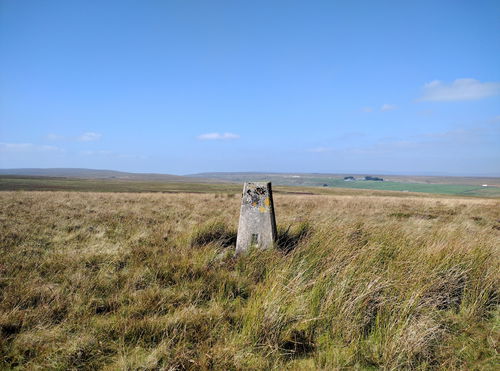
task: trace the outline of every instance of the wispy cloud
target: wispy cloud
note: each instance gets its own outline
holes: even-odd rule
[[[411,150],[436,150],[440,152],[455,151],[458,149],[462,152],[469,151],[473,151],[480,147],[484,147],[486,143],[490,142],[500,135],[500,129],[489,126],[471,126],[473,127],[458,128],[451,130],[439,132],[430,132],[423,134],[398,139],[392,138],[381,139],[370,145],[359,147],[352,147],[347,149],[348,152],[355,154],[372,155],[401,153]]]
[[[205,133],[207,134],[202,134],[197,137],[200,140],[231,140],[240,138],[240,136],[236,134],[230,133]]]
[[[99,140],[102,136],[102,134],[94,132],[85,132],[76,139],[79,141],[86,142]]]
[[[47,134],[45,137],[46,140],[53,141],[76,141],[85,142],[96,141],[102,138],[102,134],[95,132],[85,132],[80,135],[76,136],[66,136],[53,133]]]
[[[112,151],[104,150],[99,150],[93,151],[89,150],[87,151],[82,151],[81,154],[87,156],[103,156],[112,155],[113,153]]]
[[[346,132],[336,136],[336,139],[343,141],[354,140],[358,140],[367,136],[367,134],[363,132],[358,131],[354,131],[352,132]]]
[[[428,117],[433,116],[435,114],[434,110],[429,109],[425,109],[425,110],[418,111],[417,114],[421,116]]]
[[[332,147],[316,147],[308,150],[309,152],[320,153],[330,152],[334,151],[334,148]]]
[[[362,112],[369,113],[373,111],[373,108],[371,107],[362,107],[361,110]]]
[[[440,132],[432,132],[421,135],[421,137],[425,138],[438,139],[447,139],[454,140],[463,139],[467,140],[475,137],[482,132],[484,132],[484,129],[479,127],[470,128],[466,129],[461,128]]]
[[[397,106],[392,104],[383,104],[380,109],[380,110],[386,112],[384,111],[389,111],[394,110],[398,107]]]
[[[86,150],[88,151],[84,151],[80,152],[80,154],[85,156],[100,157],[112,158],[123,159],[138,159],[142,160],[147,159],[147,156],[130,154],[124,154],[111,151],[107,150]]]
[[[46,139],[52,141],[63,140],[66,138],[63,136],[52,133],[49,134],[45,136]]]
[[[422,98],[421,96],[420,101],[454,101],[477,100],[500,94],[500,82],[481,82],[475,79],[469,78],[460,78],[462,79],[457,79],[451,83],[447,84],[437,80],[428,83],[424,85]]]
[[[10,143],[0,142],[0,152],[41,152],[56,151],[61,152],[65,150],[55,146],[45,145],[37,145],[30,143]]]

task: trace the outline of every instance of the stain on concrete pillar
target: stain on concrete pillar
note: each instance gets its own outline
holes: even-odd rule
[[[249,182],[244,184],[236,247],[236,253],[239,254],[251,247],[266,248],[272,248],[276,238],[276,225],[271,186],[271,182]]]

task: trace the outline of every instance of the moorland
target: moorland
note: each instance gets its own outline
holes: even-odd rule
[[[205,186],[174,183],[159,190],[157,183],[86,180],[56,180],[62,183],[39,184],[30,177],[31,190],[3,182],[0,203],[0,369],[139,369],[143,370],[222,369],[229,370],[290,369],[494,369],[498,366],[500,261],[500,199],[366,190],[277,187],[274,198],[278,228],[277,248],[266,251],[255,249],[237,259],[234,255],[241,186],[216,184]]]
[[[423,176],[367,174],[290,173],[228,172],[219,172],[192,174],[183,176],[167,174],[145,173],[135,173],[107,170],[70,168],[21,168],[19,169],[0,169],[0,190],[9,190],[16,189],[63,190],[128,191],[132,192],[151,191],[205,191],[224,190],[224,184],[232,190],[239,189],[243,181],[272,181],[274,186],[343,188],[369,190],[442,194],[458,196],[500,197],[500,177]],[[383,179],[383,181],[361,180],[366,176],[374,177]],[[355,179],[355,181],[344,181],[345,176]],[[208,185],[199,187],[200,183]],[[312,193],[319,193],[317,189]]]

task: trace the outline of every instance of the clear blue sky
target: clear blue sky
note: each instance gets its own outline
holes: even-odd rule
[[[500,175],[500,1],[233,1],[151,1],[56,1],[0,0],[0,167],[79,167],[180,174],[208,171],[253,171],[454,174],[459,175]]]

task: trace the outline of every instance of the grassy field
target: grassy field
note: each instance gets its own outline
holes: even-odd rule
[[[486,187],[462,184],[438,184],[412,183],[388,181],[359,181],[347,182],[341,179],[330,180],[323,184],[333,187],[339,187],[359,189],[385,190],[396,191],[418,192],[454,195],[490,197],[500,197],[500,187]],[[321,182],[320,178],[317,182]]]
[[[419,196],[350,190],[340,194],[314,195],[276,193],[275,202],[279,232],[276,250],[254,251],[237,259],[233,256],[240,200],[237,192],[191,193],[123,193],[8,191],[0,192],[0,369],[102,369],[157,370],[209,369],[226,370],[432,369],[493,370],[499,365],[500,201],[492,199]]]
[[[343,180],[343,176],[336,174],[302,174],[298,175],[286,174],[240,173],[202,173],[197,176],[235,182],[271,180],[274,185],[288,186],[319,187],[349,188],[357,189],[415,192],[463,196],[496,197],[500,197],[500,178],[449,177],[440,177],[384,176],[384,181],[366,181],[360,180],[347,182]],[[487,184],[487,187],[483,187],[482,184]]]
[[[30,191],[72,191],[95,192],[151,192],[174,193],[240,193],[242,184],[230,183],[177,182],[115,179],[93,179],[53,177],[0,175],[0,191],[11,191],[15,190]],[[408,197],[407,192],[412,192],[412,196],[428,197],[420,193],[432,193],[436,195],[446,195],[500,198],[500,187],[490,187],[486,188],[467,185],[408,183],[368,181],[346,182],[340,179],[330,179],[327,187],[296,185],[274,185],[273,190],[278,193],[307,194],[342,195],[371,195],[376,194],[380,196]],[[323,185],[325,180],[317,178],[313,183]]]
[[[230,183],[174,182],[113,179],[94,179],[51,177],[23,176],[0,175],[0,191],[13,190],[18,190],[61,191],[107,192],[160,192],[171,193],[188,192],[192,193],[215,192],[238,192],[242,186]]]

